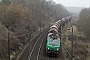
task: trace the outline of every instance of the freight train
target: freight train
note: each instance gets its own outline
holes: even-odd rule
[[[61,44],[60,36],[59,33],[60,35],[59,31],[61,30],[61,26],[63,26],[64,28],[65,24],[69,23],[67,22],[70,22],[71,18],[71,16],[67,16],[69,17],[61,18],[63,19],[59,20],[52,25],[49,30],[47,35],[46,48],[46,53],[49,54],[57,54],[57,56],[60,52]]]

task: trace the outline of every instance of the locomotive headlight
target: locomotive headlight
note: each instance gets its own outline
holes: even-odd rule
[[[60,50],[58,48],[55,50]]]
[[[49,51],[49,48],[48,49]]]

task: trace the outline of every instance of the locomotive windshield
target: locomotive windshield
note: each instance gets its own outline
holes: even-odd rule
[[[60,40],[50,40],[50,45],[57,46],[58,46],[58,41]]]

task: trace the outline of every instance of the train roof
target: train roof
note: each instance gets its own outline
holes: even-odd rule
[[[51,29],[47,32],[58,33],[57,29],[51,28],[53,29]]]
[[[50,33],[48,35],[49,40],[60,40],[60,38],[58,34]]]
[[[58,29],[56,25],[54,25],[49,28],[54,28]]]

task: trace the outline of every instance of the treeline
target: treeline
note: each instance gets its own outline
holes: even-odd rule
[[[42,0],[36,0],[38,1],[30,0],[2,0],[2,2],[0,6],[0,8],[1,12],[0,10],[1,16],[0,17],[2,22],[3,22],[6,27],[10,27],[9,26],[13,28],[12,32],[13,30],[14,32],[15,28],[19,28],[18,27],[21,29],[20,27],[23,26],[26,28],[27,26],[26,25],[29,19],[30,25],[30,30],[35,31],[39,28],[37,27],[41,24],[39,23],[42,22],[41,25],[42,27],[46,25],[44,24],[47,24],[47,22],[50,22],[50,17],[54,18],[56,20],[60,19],[61,17],[65,17],[71,14],[64,8],[65,7],[59,4],[57,4],[51,0],[50,1]],[[23,23],[24,24],[21,23],[22,21]],[[37,23],[38,25],[36,25]],[[34,23],[36,24],[33,24]]]
[[[79,21],[78,22],[82,29],[83,32],[84,30],[85,35],[89,40],[90,38],[90,8],[87,8],[83,9],[80,13],[79,17]]]
[[[56,4],[54,1],[50,0],[49,1],[43,0],[2,0],[0,4],[0,29],[1,27],[0,34],[0,58],[1,60],[5,60],[5,59],[7,60],[8,56],[7,53],[8,55],[8,46],[7,42],[8,42],[7,38],[8,34],[7,36],[7,30],[9,26],[10,28],[10,38],[12,37],[16,37],[16,36],[24,34],[28,32],[32,32],[33,33],[39,30],[40,26],[42,28],[46,26],[50,26],[49,25],[57,20],[62,19],[60,18],[65,17],[71,15],[73,15],[65,9],[64,6],[60,5],[61,4]],[[26,40],[24,36],[21,40],[21,38],[17,38],[12,40],[10,40],[11,57],[12,59],[14,55],[14,59],[17,54],[19,50],[20,52],[26,44]]]

